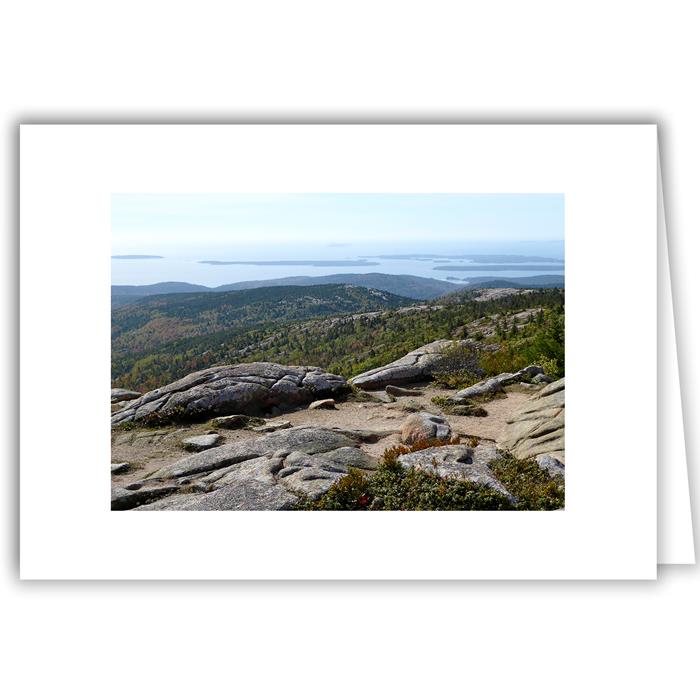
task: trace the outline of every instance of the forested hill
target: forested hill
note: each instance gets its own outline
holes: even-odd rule
[[[459,289],[461,285],[441,280],[410,275],[398,275],[378,273],[349,273],[320,276],[300,276],[280,278],[268,280],[253,280],[212,287],[181,282],[166,282],[149,285],[113,285],[111,289],[112,295],[112,309],[148,296],[184,292],[194,292],[213,293],[269,287],[290,286],[314,286],[332,284],[345,284],[384,291],[400,296],[421,300],[435,298]]]
[[[224,332],[230,335],[237,335],[255,328],[325,317],[390,309],[412,304],[412,300],[381,291],[346,285],[321,285],[312,287],[274,287],[218,293],[174,293],[148,297],[113,310],[112,315],[112,354],[114,362],[157,350],[163,345],[184,339],[191,341],[196,338]]]
[[[486,331],[475,322],[497,314],[503,329],[514,313],[529,309],[550,309],[562,318],[564,295],[562,289],[536,290],[487,301],[478,301],[476,291],[423,304],[383,292],[340,285],[325,285],[318,287],[274,287],[219,294],[173,294],[149,298],[113,311],[112,379],[114,385],[143,391],[164,385],[193,371],[216,365],[261,360],[301,365],[316,365],[348,377],[365,370],[394,360],[418,346],[440,338],[478,338]]]

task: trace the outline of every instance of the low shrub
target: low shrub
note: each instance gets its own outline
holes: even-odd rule
[[[436,396],[431,399],[432,403],[440,407],[447,415],[466,416],[483,417],[489,415],[483,407],[476,405],[471,401],[467,401],[457,404],[450,401],[447,397]]]
[[[520,460],[508,454],[493,464],[494,474],[517,500],[515,506],[500,492],[463,479],[442,477],[412,468],[405,469],[398,460],[401,455],[439,445],[455,443],[442,441],[425,441],[409,447],[399,446],[386,450],[377,471],[370,473],[354,469],[338,481],[318,500],[302,499],[296,507],[301,510],[485,510],[556,510],[564,507],[564,480],[560,477],[551,477],[532,460]],[[470,438],[469,445],[474,447],[478,446],[478,438]]]
[[[478,354],[473,346],[454,342],[444,353],[439,363],[433,370],[433,385],[440,388],[451,389],[459,389],[474,384],[483,376],[483,372],[479,365]]]
[[[309,510],[387,510],[391,511],[408,510],[513,510],[510,501],[498,492],[462,479],[446,478],[413,469],[405,469],[394,459],[383,464],[377,471],[370,475],[354,470],[334,484],[322,498],[314,502],[306,502],[302,507]]]
[[[559,476],[551,477],[547,471],[539,467],[535,460],[520,460],[511,455],[506,455],[492,465],[492,470],[497,479],[517,498],[518,502],[516,508],[520,510],[556,510],[564,507],[565,497],[565,490],[564,479]]]

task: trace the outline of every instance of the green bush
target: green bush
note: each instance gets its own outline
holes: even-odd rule
[[[334,484],[322,498],[314,502],[305,502],[302,507],[311,510],[498,510],[513,510],[510,502],[501,494],[491,489],[460,479],[442,477],[413,469],[405,469],[395,460],[384,462],[377,471],[369,476],[355,469]]]
[[[491,352],[483,352],[479,358],[479,364],[488,376],[493,376],[506,372],[515,372],[530,364],[542,365],[546,373],[556,378],[564,376],[565,368],[564,360],[565,350],[564,306],[547,309],[539,315],[534,322],[525,325],[522,331],[512,337],[503,339],[498,350]]]
[[[476,405],[469,401],[457,404],[450,401],[448,397],[436,396],[431,398],[431,402],[442,409],[443,412],[449,415],[483,417],[489,415],[483,407]]]
[[[296,507],[301,510],[386,510],[390,511],[407,510],[556,510],[564,507],[564,480],[560,477],[551,477],[532,460],[520,460],[508,454],[493,464],[493,473],[517,500],[515,505],[498,491],[458,478],[446,478],[414,469],[405,469],[397,459],[400,455],[434,446],[453,444],[439,441],[425,441],[410,447],[399,445],[386,451],[376,472],[369,473],[354,469],[334,484],[325,495],[315,501],[305,498]],[[473,438],[469,443],[474,448],[479,442]]]
[[[444,354],[439,363],[433,370],[434,386],[447,389],[459,389],[476,383],[483,375],[483,370],[479,367],[478,354],[474,347],[454,342]]]
[[[497,479],[517,498],[518,502],[516,508],[520,510],[556,510],[564,507],[565,497],[565,489],[564,480],[561,476],[552,477],[533,460],[520,460],[511,455],[506,455],[492,465],[492,470]]]

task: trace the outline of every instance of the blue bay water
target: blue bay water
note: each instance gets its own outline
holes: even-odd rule
[[[398,245],[390,249],[373,249],[365,244],[338,247],[300,246],[295,245],[275,246],[238,245],[227,248],[160,250],[113,250],[114,254],[147,254],[164,256],[156,259],[111,259],[112,285],[139,285],[170,281],[187,282],[211,287],[243,281],[272,279],[297,276],[317,276],[354,273],[406,274],[456,282],[487,276],[520,277],[563,273],[563,263],[493,264],[494,269],[467,271],[435,270],[436,266],[477,264],[484,267],[489,267],[479,261],[471,261],[466,254],[502,254],[544,256],[563,259],[563,242],[558,241],[546,242],[515,242],[496,244],[467,242],[460,250],[442,248],[437,244],[422,250],[413,244],[404,250]],[[201,260],[248,261],[327,261],[323,266],[287,264],[263,265],[238,264],[234,265],[204,265]],[[451,260],[384,259],[371,256],[396,254],[449,255]],[[368,264],[342,264],[346,261],[354,262],[365,259]],[[534,265],[547,269],[522,269]]]

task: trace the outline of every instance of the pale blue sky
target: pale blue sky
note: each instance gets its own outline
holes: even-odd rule
[[[112,196],[113,253],[161,253],[194,246],[204,248],[254,243],[258,245],[292,243],[341,248],[345,245],[370,244],[374,247],[394,248],[396,252],[408,252],[406,245],[427,250],[434,243],[466,250],[470,241],[502,243],[508,241],[548,241],[564,239],[564,196],[559,194],[348,194],[116,194]]]

